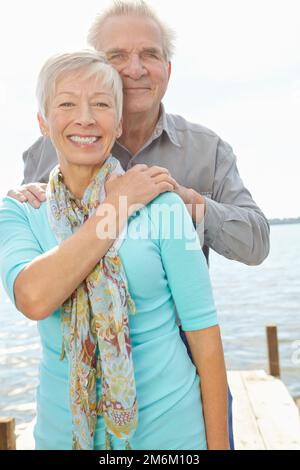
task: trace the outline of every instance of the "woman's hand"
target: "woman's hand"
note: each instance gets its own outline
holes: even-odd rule
[[[113,199],[117,201],[121,197],[127,198],[126,202],[128,210],[128,215],[130,215],[137,210],[137,206],[142,206],[146,205],[160,194],[169,191],[173,191],[177,183],[170,175],[169,171],[165,168],[157,166],[148,167],[147,165],[137,164],[121,176],[113,175],[109,178],[105,186],[107,200]]]

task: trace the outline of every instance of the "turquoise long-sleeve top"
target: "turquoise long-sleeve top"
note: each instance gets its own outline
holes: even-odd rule
[[[130,218],[126,237],[118,251],[127,275],[129,290],[136,307],[136,314],[130,317],[130,331],[139,413],[138,427],[130,443],[133,449],[162,449],[193,450],[206,449],[206,440],[200,389],[200,378],[180,337],[176,311],[184,331],[201,330],[218,324],[206,262],[190,216],[180,197],[173,193],[164,193]],[[59,308],[47,318],[37,323],[42,345],[42,355],[39,372],[39,383],[36,396],[37,404],[37,419],[34,434],[37,449],[71,449],[71,415],[69,399],[69,382],[67,358],[60,360],[62,338]],[[55,247],[57,243],[48,221],[46,203],[37,209],[7,197],[0,207],[0,265],[2,282],[10,298],[14,303],[14,282],[19,273],[36,257]],[[95,437],[95,449],[105,449],[105,437],[103,417],[99,416]],[[124,442],[113,436],[112,449],[124,449]],[[97,387],[100,394],[101,382],[99,378]]]

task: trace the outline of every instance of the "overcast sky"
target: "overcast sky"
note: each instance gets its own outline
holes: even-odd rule
[[[173,70],[170,85],[164,102],[169,112],[180,114],[215,131],[232,146],[237,157],[239,170],[245,184],[268,217],[300,217],[300,0],[151,0],[159,15],[177,31],[177,51],[173,61]],[[2,140],[1,150],[0,195],[21,182],[23,170],[22,153],[40,135],[36,120],[35,85],[39,69],[50,55],[86,47],[86,34],[94,16],[111,2],[104,0],[51,0],[47,1],[25,0],[10,0],[2,4],[0,20],[0,124]]]

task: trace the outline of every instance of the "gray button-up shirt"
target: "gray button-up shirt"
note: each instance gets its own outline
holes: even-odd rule
[[[132,156],[124,146],[116,141],[112,152],[126,170],[139,163],[150,165],[157,165],[167,168],[179,184],[195,190],[206,198],[206,213],[204,223],[204,244],[224,256],[251,265],[255,265],[261,263],[269,253],[269,227],[267,219],[253,200],[251,194],[245,187],[239,175],[236,164],[236,158],[230,145],[223,141],[212,131],[200,125],[188,122],[181,116],[166,114],[162,106],[160,118],[152,136],[144,146],[136,155]],[[52,169],[57,163],[57,157],[56,152],[49,138],[40,137],[23,155],[24,165],[24,178],[23,183],[38,182],[48,182],[49,174]]]

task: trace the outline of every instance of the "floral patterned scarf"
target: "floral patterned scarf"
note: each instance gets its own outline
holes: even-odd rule
[[[72,448],[89,450],[94,448],[94,437],[98,415],[103,415],[106,429],[106,448],[110,449],[111,434],[126,441],[126,448],[130,449],[129,440],[137,426],[138,410],[129,330],[128,307],[133,315],[135,307],[128,291],[126,276],[118,252],[122,237],[120,237],[76,290],[63,304],[61,316],[63,342],[61,359],[63,360],[66,354],[69,360],[71,415],[72,413]],[[123,174],[119,161],[110,155],[95,178],[87,188],[81,201],[75,198],[65,186],[59,166],[55,167],[51,173],[47,191],[48,218],[57,240],[59,244],[71,236],[94,212],[105,197],[104,183],[112,173]],[[101,378],[101,396],[97,398],[96,379]]]

